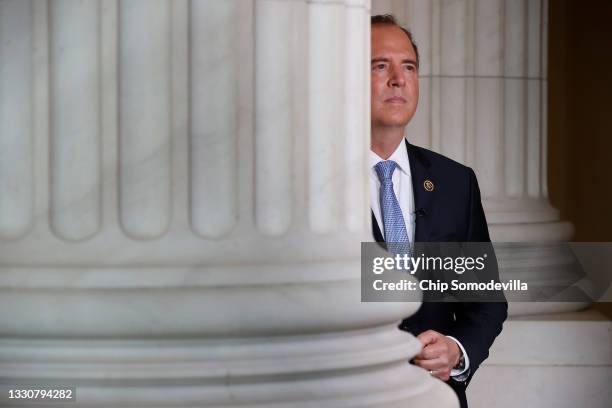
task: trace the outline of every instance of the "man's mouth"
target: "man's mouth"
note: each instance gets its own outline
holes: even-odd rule
[[[385,99],[386,104],[387,103],[401,104],[405,104],[407,100],[402,97],[398,96],[395,96]]]

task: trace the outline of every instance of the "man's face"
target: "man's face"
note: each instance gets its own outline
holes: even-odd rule
[[[415,51],[407,35],[396,25],[372,25],[371,34],[371,122],[372,128],[389,127],[405,127],[414,115],[417,105],[419,92],[418,83],[418,72]]]

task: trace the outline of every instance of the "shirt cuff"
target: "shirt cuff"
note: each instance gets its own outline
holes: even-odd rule
[[[463,369],[461,370],[456,369],[452,369],[450,375],[452,377],[460,377],[458,376],[464,377],[461,375],[469,371],[469,358],[464,348],[460,342],[455,338],[451,336],[445,336],[456,342],[456,343],[461,350],[462,352],[465,364]]]

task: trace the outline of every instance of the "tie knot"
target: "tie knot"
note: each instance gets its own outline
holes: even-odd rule
[[[382,161],[377,163],[374,167],[381,183],[391,182],[393,173],[397,166],[396,162],[391,160]]]

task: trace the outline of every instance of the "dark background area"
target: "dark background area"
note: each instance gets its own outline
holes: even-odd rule
[[[575,228],[574,241],[612,241],[612,0],[549,0],[548,112],[548,164],[549,194],[552,205],[560,210],[562,219],[572,222]],[[599,303],[594,306],[612,318],[612,303]]]

